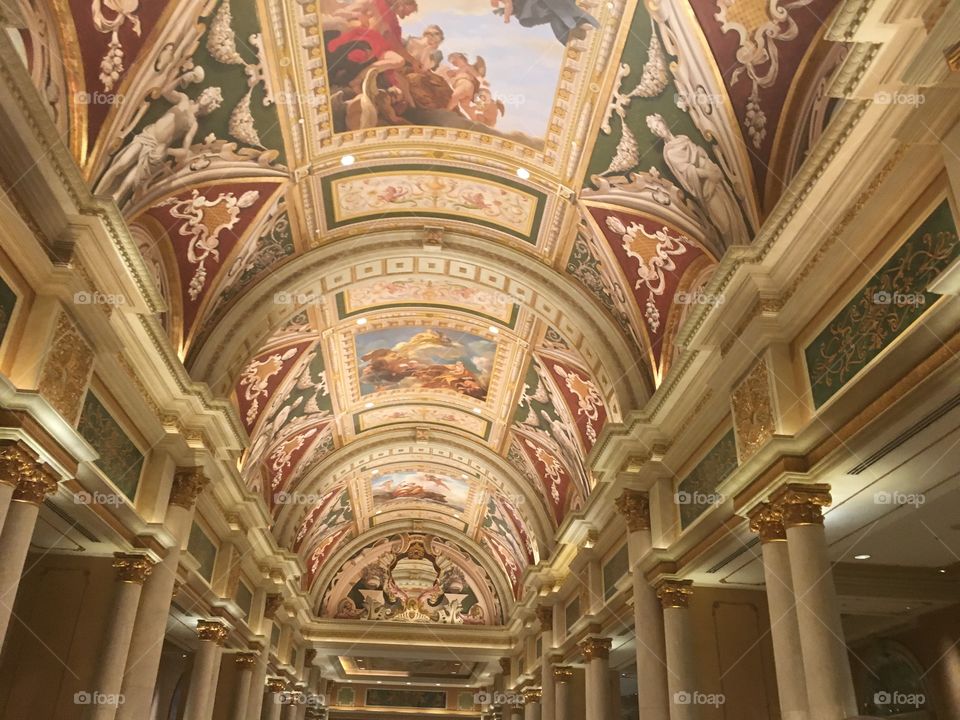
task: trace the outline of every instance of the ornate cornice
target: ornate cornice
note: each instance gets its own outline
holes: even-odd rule
[[[630,490],[625,490],[615,502],[616,509],[625,518],[629,532],[634,532],[650,530],[649,498],[646,493]]]
[[[786,541],[786,534],[781,507],[767,503],[762,503],[749,514],[749,526],[751,531],[758,533],[762,542]]]
[[[539,703],[542,696],[542,692],[541,688],[525,688],[523,691],[523,696],[525,704]]]
[[[783,487],[771,497],[771,502],[779,506],[781,510],[785,528],[808,525],[823,525],[822,507],[829,507],[832,503],[829,484],[812,484],[792,483]]]
[[[36,461],[32,465],[22,468],[20,477],[13,495],[13,500],[39,505],[43,503],[45,498],[57,491],[57,482],[44,465]]]
[[[152,572],[154,563],[148,556],[140,554],[131,554],[116,552],[112,566],[114,568],[117,581],[127,583],[143,584]]]
[[[281,678],[269,678],[266,683],[266,688],[269,693],[278,694],[284,692],[286,688],[286,682]]]
[[[239,653],[234,656],[234,662],[238,670],[243,671],[252,670],[256,664],[257,660],[257,654],[253,653]]]
[[[693,595],[692,581],[688,580],[665,580],[657,588],[656,592],[657,596],[660,600],[662,608],[667,609],[673,608],[680,609],[688,609],[689,599]]]
[[[558,666],[560,665],[554,667],[553,671],[554,677],[556,682],[567,683],[573,679],[573,668],[569,666]]]
[[[218,621],[207,621],[201,620],[198,621],[196,630],[198,638],[202,641],[212,641],[222,646],[228,635],[229,631],[225,624]]]
[[[197,499],[209,482],[204,473],[203,467],[192,467],[177,468],[174,475],[173,484],[170,495],[169,504],[191,510],[194,506]]]
[[[581,643],[581,649],[584,657],[587,662],[597,659],[608,659],[610,651],[612,647],[612,640],[609,638],[594,638],[587,639]]]

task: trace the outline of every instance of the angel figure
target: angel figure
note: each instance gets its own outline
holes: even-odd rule
[[[599,23],[593,16],[577,6],[575,0],[490,0],[495,13],[503,16],[504,22],[509,23],[514,17],[522,27],[532,27],[540,25],[549,24],[556,38],[566,46],[571,37],[584,39],[588,27],[599,27]]]
[[[480,88],[472,102],[469,115],[472,120],[479,122],[489,127],[495,127],[500,116],[505,115],[505,106],[502,100],[495,99],[489,86],[485,85]]]
[[[466,114],[470,114],[470,103],[479,91],[486,73],[486,65],[484,59],[478,56],[475,62],[471,64],[465,54],[456,52],[449,55],[449,62],[452,67],[446,68],[442,72],[453,91],[452,96],[446,109],[453,111],[460,107]]]

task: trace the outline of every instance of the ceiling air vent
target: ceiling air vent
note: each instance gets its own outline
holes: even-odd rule
[[[760,541],[759,537],[753,537],[739,549],[725,558],[710,568],[706,572],[709,574],[714,574],[731,562],[758,544]]]

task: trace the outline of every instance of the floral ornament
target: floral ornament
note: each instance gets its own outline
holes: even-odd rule
[[[533,452],[543,468],[545,477],[550,483],[550,493],[554,503],[558,505],[561,499],[559,489],[563,480],[564,469],[557,457],[540,446],[533,443],[526,439],[523,440]]]
[[[660,313],[656,305],[656,297],[662,296],[666,289],[666,281],[665,272],[672,272],[677,269],[672,256],[686,254],[688,247],[684,238],[674,238],[669,235],[666,227],[650,235],[639,223],[631,223],[628,227],[616,216],[611,215],[606,218],[606,224],[608,228],[622,237],[622,246],[627,255],[638,261],[636,289],[647,288],[648,294],[644,310],[644,317],[653,332],[658,332],[661,321]],[[644,255],[644,239],[656,241],[652,258],[647,261]]]
[[[586,433],[591,443],[595,443],[597,439],[597,431],[593,423],[599,419],[599,409],[604,405],[601,396],[593,382],[577,373],[567,369],[555,363],[553,369],[558,375],[564,379],[567,389],[577,397],[578,401],[577,413],[587,418]]]
[[[231,193],[222,193],[215,199],[211,201],[194,189],[188,199],[169,198],[158,206],[171,206],[170,215],[185,222],[179,228],[178,234],[189,239],[187,258],[190,263],[197,266],[194,275],[189,284],[188,293],[191,300],[196,301],[204,287],[207,275],[206,263],[208,259],[219,262],[219,237],[221,232],[232,229],[239,220],[240,210],[250,207],[259,199],[259,191],[247,191],[238,198]]]
[[[295,356],[297,352],[297,348],[289,348],[283,354],[276,353],[266,358],[254,361],[244,369],[240,379],[240,385],[243,389],[245,399],[251,403],[246,414],[245,418],[248,425],[254,422],[259,412],[259,399],[268,394],[270,380],[282,370],[285,362]]]
[[[281,442],[270,454],[271,468],[273,472],[272,488],[275,490],[283,479],[282,471],[290,466],[292,462],[294,454],[304,446],[306,442],[318,432],[318,428],[314,427],[305,432]]]
[[[810,4],[811,0],[796,0],[781,6],[780,0],[770,0],[759,17],[745,11],[743,0],[717,0],[718,11],[715,16],[725,33],[734,30],[740,35],[740,45],[736,53],[736,58],[740,65],[731,76],[731,85],[735,84],[745,75],[753,85],[746,106],[746,117],[747,131],[755,148],[760,149],[767,133],[766,128],[767,118],[761,105],[760,90],[772,86],[777,78],[779,67],[779,53],[776,41],[791,41],[797,38],[799,31],[796,21],[790,15],[791,11]],[[766,72],[760,71],[765,66]]]
[[[139,0],[93,0],[91,8],[94,26],[101,33],[110,33],[111,37],[106,54],[101,60],[99,78],[107,92],[113,89],[124,70],[123,62],[124,54],[122,45],[119,39],[119,30],[129,20],[132,30],[137,36],[141,36],[141,23],[136,14],[139,8]],[[104,7],[114,12],[113,17],[107,17],[104,13]]]

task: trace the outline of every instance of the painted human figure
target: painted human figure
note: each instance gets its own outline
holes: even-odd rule
[[[199,127],[199,119],[220,107],[223,101],[220,87],[206,87],[195,101],[177,88],[204,81],[204,70],[199,66],[172,81],[164,89],[161,96],[172,105],[159,119],[147,126],[124,147],[110,165],[97,187],[98,192],[111,194],[118,203],[136,187],[142,186],[161,169],[168,156],[181,159],[188,156]],[[172,147],[180,139],[180,148]]]
[[[599,27],[599,23],[593,16],[577,6],[575,0],[490,0],[495,12],[503,15],[504,22],[508,23],[515,18],[524,28],[548,24],[559,41],[565,45],[571,37],[583,38],[588,27]]]
[[[653,114],[646,117],[648,127],[653,134],[664,141],[663,157],[667,165],[688,194],[700,204],[719,233],[725,246],[749,243],[751,238],[738,203],[721,169],[704,150],[685,135],[674,135],[661,115]]]
[[[424,70],[435,70],[443,59],[443,52],[439,49],[445,38],[443,31],[438,25],[431,24],[423,31],[422,35],[408,38],[405,43],[406,49],[420,64]]]
[[[453,91],[447,110],[455,110],[459,107],[469,114],[471,101],[478,92],[486,72],[486,63],[480,56],[472,65],[465,54],[457,52],[450,55],[448,59],[451,67],[444,69],[442,73],[448,81]]]

